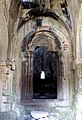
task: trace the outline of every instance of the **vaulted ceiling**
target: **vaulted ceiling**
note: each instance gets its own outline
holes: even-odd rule
[[[42,12],[42,9],[45,9],[48,16],[49,14],[52,15],[53,13],[57,13],[55,14],[57,15],[67,23],[71,30],[73,27],[73,25],[74,27],[76,23],[78,16],[77,18],[79,11],[80,5],[80,1],[76,0],[77,1],[71,0],[67,1],[69,0],[28,0],[26,4],[25,0],[24,2],[22,0],[22,4],[19,4],[22,6],[22,10],[27,8],[27,13],[25,14],[29,14],[28,13],[33,16],[34,15],[39,16],[43,15],[40,13],[46,14],[43,12],[44,10]],[[25,4],[23,3],[25,2]],[[37,8],[39,9],[36,9]],[[28,12],[29,11],[31,12]]]

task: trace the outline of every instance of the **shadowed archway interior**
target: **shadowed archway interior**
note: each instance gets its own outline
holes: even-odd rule
[[[58,56],[57,52],[55,52],[49,51],[47,47],[43,46],[37,46],[34,51],[33,64],[33,98],[38,99],[57,99],[57,66],[58,66],[57,64]],[[43,76],[43,78],[41,78],[42,71],[44,73]]]

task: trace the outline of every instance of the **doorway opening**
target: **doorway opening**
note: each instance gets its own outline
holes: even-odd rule
[[[49,51],[47,47],[45,46],[37,46],[34,51],[33,62],[33,98],[36,99],[57,99],[57,76],[58,60],[58,52],[56,51]]]

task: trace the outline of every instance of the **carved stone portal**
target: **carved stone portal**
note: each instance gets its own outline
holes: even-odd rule
[[[61,56],[60,54],[61,52],[56,43],[57,41],[55,43],[55,39],[53,40],[44,34],[42,35],[36,36],[27,47],[28,48],[27,51],[23,52],[24,55],[22,56],[24,57],[22,61],[22,93],[22,100],[33,99],[57,99],[58,86],[62,86],[60,85],[62,78],[62,72]],[[44,72],[45,77],[43,80],[41,77],[41,72]],[[42,36],[42,38],[40,37],[38,36]]]

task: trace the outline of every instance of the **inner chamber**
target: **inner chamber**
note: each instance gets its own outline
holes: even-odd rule
[[[58,56],[57,52],[49,51],[47,47],[43,46],[37,46],[34,51],[33,66],[33,98],[36,99],[57,99],[57,66],[58,66],[57,64]]]

